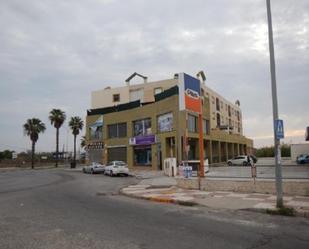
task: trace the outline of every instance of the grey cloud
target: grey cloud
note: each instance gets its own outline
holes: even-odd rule
[[[75,115],[85,116],[86,109],[90,107],[90,92],[108,85],[114,86],[122,84],[127,76],[135,71],[148,75],[151,81],[170,77],[176,72],[184,71],[193,74],[202,69],[207,73],[207,84],[231,101],[240,100],[244,118],[244,124],[246,135],[254,137],[272,133],[269,64],[265,1],[234,0],[208,1],[203,0],[189,1],[144,1],[140,0],[122,1],[103,0],[75,1],[62,1],[34,0],[30,1],[12,0],[3,0],[0,4],[0,61],[1,107],[0,138],[2,144],[18,144],[21,138],[28,141],[20,136],[21,125],[28,117],[37,116],[46,122],[48,113],[52,107],[63,107],[67,112],[68,116]],[[305,93],[309,91],[308,26],[309,18],[307,12],[309,5],[308,1],[276,0],[272,1],[278,84],[279,110],[284,117],[286,129],[299,130],[308,125],[308,101]],[[54,129],[49,125],[45,135],[40,137],[42,150],[52,150],[54,141]]]

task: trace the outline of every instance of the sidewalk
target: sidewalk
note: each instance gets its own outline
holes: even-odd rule
[[[197,205],[220,209],[241,210],[248,210],[260,212],[266,212],[269,210],[276,210],[276,196],[268,194],[248,193],[240,193],[219,191],[208,192],[204,191],[183,189],[176,186],[176,182],[173,178],[165,177],[160,177],[158,178],[142,180],[138,185],[132,185],[122,189],[121,193],[128,196],[152,201],[177,204],[189,206]],[[299,196],[284,196],[284,203],[285,207],[294,208],[296,216],[309,217],[309,197]]]

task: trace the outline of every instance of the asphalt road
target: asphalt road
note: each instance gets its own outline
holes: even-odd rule
[[[304,218],[275,216],[242,211],[215,210],[199,207],[187,207],[168,204],[155,203],[142,200],[132,199],[119,195],[118,190],[123,186],[136,182],[134,177],[119,177],[113,178],[101,175],[87,175],[77,172],[72,172],[60,170],[26,170],[0,173],[0,249],[35,249],[39,248],[46,249],[59,248],[63,249],[112,248],[131,249],[206,248],[309,248],[309,220]]]

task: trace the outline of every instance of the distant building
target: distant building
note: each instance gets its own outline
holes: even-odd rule
[[[126,80],[126,86],[114,88],[108,87],[102,90],[92,92],[91,99],[91,109],[87,111],[86,127],[87,157],[89,161],[105,162],[115,160],[122,160],[127,162],[130,167],[146,167],[154,169],[161,169],[163,160],[169,157],[176,157],[178,162],[185,159],[184,139],[187,138],[189,146],[188,158],[192,159],[199,159],[198,126],[196,113],[182,107],[181,98],[185,95],[179,75],[175,74],[172,79],[152,82],[147,82],[147,77],[135,73]],[[196,81],[200,84],[200,94],[202,101],[203,129],[204,133],[204,155],[209,159],[210,163],[222,162],[236,155],[252,153],[253,141],[243,136],[242,117],[239,100],[234,105],[206,86],[204,73],[200,72]],[[134,76],[139,76],[145,81],[141,84],[130,85],[130,81]],[[192,91],[188,93],[193,95],[197,92]],[[186,75],[188,79],[193,77]]]
[[[300,143],[298,144],[291,144],[291,159],[292,161],[296,161],[297,157],[302,154],[309,154],[309,143]]]

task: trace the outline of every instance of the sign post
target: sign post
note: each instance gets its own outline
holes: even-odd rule
[[[202,106],[201,93],[201,89],[200,80],[186,74],[182,73],[179,76],[179,88],[180,92],[179,99],[179,104],[180,110],[190,111],[198,114],[199,149],[200,163],[198,169],[199,187],[200,189],[200,177],[204,177],[204,153],[203,130]],[[186,148],[188,139],[187,134],[187,124],[188,120],[186,111],[186,129],[184,139],[185,148]],[[186,155],[187,158],[187,152]]]

